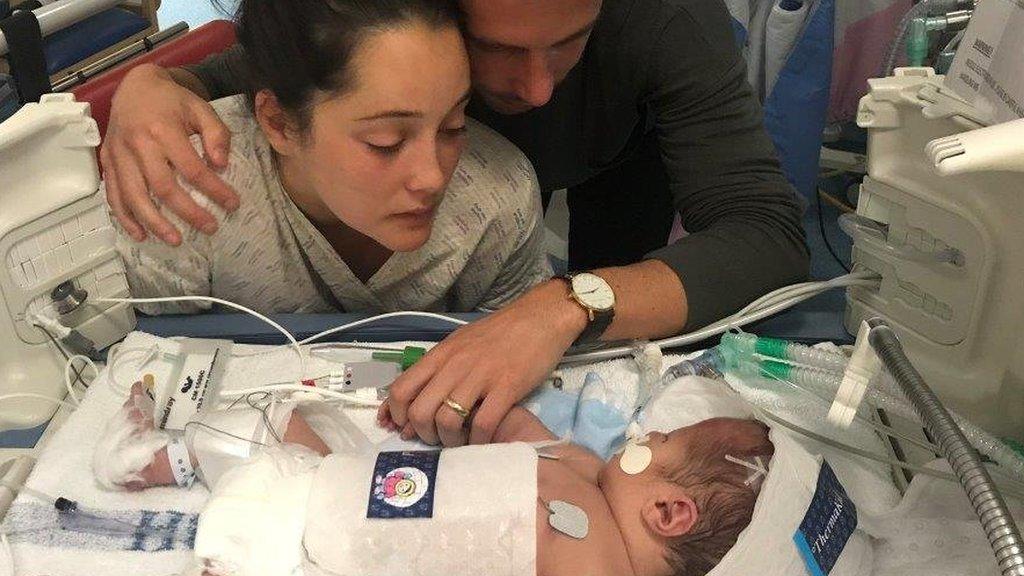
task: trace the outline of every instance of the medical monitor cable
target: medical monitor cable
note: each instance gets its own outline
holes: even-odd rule
[[[780,288],[760,298],[739,312],[700,330],[654,342],[661,347],[676,347],[699,341],[722,333],[732,327],[742,326],[772,315],[802,302],[827,290],[850,286],[878,286],[878,275],[870,272],[855,272],[826,281],[806,282]],[[413,311],[401,311],[382,314],[352,322],[326,330],[299,341],[286,329],[269,318],[244,306],[222,299],[203,296],[183,296],[177,297],[134,299],[136,298],[106,298],[95,300],[101,303],[149,303],[199,301],[217,303],[249,314],[261,320],[282,333],[299,356],[304,368],[305,355],[300,347],[325,337],[391,318],[404,317],[420,317],[440,320],[458,326],[468,325],[468,321],[437,313]],[[632,353],[633,347],[619,347],[600,351],[566,356],[562,363],[571,363],[602,360],[626,356]],[[279,347],[248,353],[236,353],[237,356],[256,356],[275,352]]]
[[[43,332],[64,358],[66,363],[65,370],[65,382],[68,387],[69,392],[74,398],[74,393],[71,389],[71,385],[68,382],[68,377],[67,373],[69,364],[71,369],[75,374],[75,378],[76,382],[80,383],[84,389],[88,389],[90,383],[86,382],[81,370],[73,365],[73,360],[78,359],[85,359],[89,361],[85,365],[95,369],[95,364],[85,356],[78,354],[71,356],[63,347],[52,333],[44,326],[40,324],[34,324],[36,328]]]
[[[733,328],[740,327],[765,318],[792,307],[830,289],[856,286],[877,288],[880,280],[877,274],[870,272],[854,272],[827,281],[809,282],[784,287],[769,293],[735,314],[694,332],[651,342],[663,349],[683,346],[699,342],[711,337],[719,335]],[[595,362],[627,356],[632,353],[633,346],[622,346],[598,351],[567,355],[562,360],[562,364],[571,364]]]
[[[46,329],[37,326],[50,338],[67,360],[65,364],[64,375],[66,389],[72,401],[70,402],[64,399],[35,393],[13,393],[0,395],[0,402],[18,399],[27,399],[42,400],[74,410],[79,407],[79,399],[74,390],[69,371],[69,367],[76,372],[76,380],[82,383],[84,388],[88,389],[88,383],[85,382],[84,377],[80,371],[74,367],[73,362],[80,359],[84,361],[88,367],[92,368],[95,374],[99,373],[97,366],[89,358],[79,355],[69,356]]]
[[[822,189],[817,189],[816,199],[817,211],[817,216],[819,232],[827,250],[842,269],[848,273],[852,272],[850,268],[839,256],[831,244],[825,229],[824,220],[824,212],[822,204],[822,195],[826,193]]]
[[[691,333],[653,342],[661,348],[681,346],[718,335],[732,328],[742,326],[778,313],[830,289],[851,286],[878,286],[878,276],[869,272],[855,272],[826,281],[807,282],[781,288],[759,298],[739,312],[700,330]],[[421,317],[441,320],[459,326],[467,325],[467,321],[437,313],[409,311],[387,313],[349,323],[329,329],[299,341],[286,329],[269,318],[244,306],[222,299],[203,296],[183,296],[160,298],[105,298],[95,300],[100,303],[151,303],[196,301],[217,303],[249,314],[268,324],[283,334],[300,358],[300,376],[292,388],[271,387],[279,391],[300,391],[320,393],[335,400],[342,400],[364,405],[376,405],[376,403],[340,392],[299,386],[305,374],[305,355],[301,346],[325,337],[390,318],[403,317]],[[634,346],[623,346],[594,352],[570,355],[563,358],[562,364],[599,361],[632,355]],[[255,356],[275,352],[281,347],[249,353],[236,353],[237,356]],[[246,390],[250,392],[269,389],[260,387]]]
[[[278,323],[266,316],[256,311],[242,305],[218,298],[205,296],[182,296],[180,297],[146,298],[101,298],[94,301],[100,303],[118,303],[141,304],[153,303],[194,302],[207,302],[221,305],[247,313],[274,328],[284,335],[299,357],[300,363],[299,376],[297,380],[301,380],[305,374],[306,358],[300,344],[290,332]]]

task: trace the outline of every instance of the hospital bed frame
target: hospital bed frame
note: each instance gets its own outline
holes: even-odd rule
[[[159,32],[157,16],[160,0],[58,0],[33,11],[37,16],[44,39],[114,8],[121,8],[139,15],[150,25],[100,50],[84,59],[52,72],[50,76],[53,83],[59,83],[83,68],[103,60],[133,44]],[[5,37],[0,32],[0,58],[6,54],[8,48]],[[11,2],[13,8],[20,4],[23,0]]]

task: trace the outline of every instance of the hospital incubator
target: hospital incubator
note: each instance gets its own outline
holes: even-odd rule
[[[893,77],[870,80],[870,93],[861,100],[858,122],[868,133],[868,175],[861,187],[856,214],[844,216],[843,227],[854,239],[853,258],[855,270],[876,272],[882,279],[879,288],[850,287],[848,294],[846,329],[854,334],[862,321],[877,315],[889,319],[897,329],[910,358],[947,405],[996,434],[1024,438],[1024,350],[1017,332],[1024,321],[1024,229],[1020,224],[1024,214],[1024,120],[989,126],[991,112],[962,100],[929,68],[898,69]]]
[[[95,149],[101,139],[95,122],[89,115],[89,104],[76,102],[70,94],[45,95],[41,103],[27,105],[17,114],[0,125],[0,242],[0,293],[4,307],[0,312],[0,395],[18,394],[48,397],[63,396],[65,359],[55,354],[50,337],[77,343],[79,353],[91,354],[121,340],[135,325],[134,309],[128,304],[101,304],[96,298],[129,296],[123,264],[114,247],[115,232],[101,191]],[[53,401],[25,396],[6,399],[0,414],[0,429],[33,427],[46,421],[54,411]],[[33,319],[41,316],[48,320],[46,329]]]

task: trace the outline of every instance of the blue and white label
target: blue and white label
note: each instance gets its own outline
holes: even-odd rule
[[[440,451],[405,452],[383,452],[378,455],[374,470],[367,514],[367,518],[389,519],[400,518],[431,518],[433,513],[434,490],[436,481]]]
[[[827,576],[836,564],[846,545],[858,525],[857,509],[829,464],[823,460],[815,492],[807,512],[797,531],[794,535],[794,540],[812,576]]]

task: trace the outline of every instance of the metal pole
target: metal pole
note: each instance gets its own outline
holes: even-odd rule
[[[122,4],[141,5],[141,0],[126,2],[119,0],[58,0],[52,3],[47,4],[33,11],[39,22],[41,33],[45,37],[101,12]],[[0,57],[8,53],[9,47],[4,34],[0,31]]]

